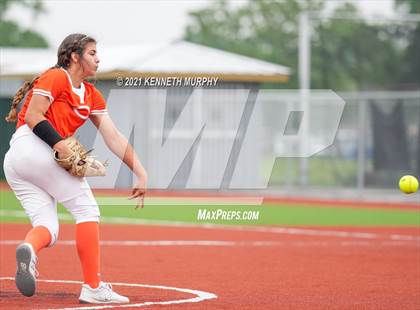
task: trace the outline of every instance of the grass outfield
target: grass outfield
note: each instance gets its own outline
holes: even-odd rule
[[[178,199],[172,204],[160,205],[158,199],[150,198],[146,200],[146,205],[144,209],[134,210],[133,205],[127,205],[125,199],[116,197],[96,196],[101,208],[102,223],[141,224],[145,222],[154,222],[167,221],[171,222],[208,223],[231,225],[280,225],[303,226],[420,226],[420,212],[416,209],[411,209],[408,205],[406,210],[401,209],[377,208],[354,208],[338,206],[290,205],[285,204],[256,206],[244,205],[195,205],[190,202],[181,203]],[[9,191],[0,191],[0,222],[18,222],[25,223],[29,222],[13,193]],[[243,211],[259,211],[258,219],[246,220],[239,219],[227,220],[198,220],[198,211],[204,209],[208,211]],[[59,204],[58,211],[63,222],[72,222],[71,215]],[[117,205],[120,200],[122,205]],[[249,215],[256,215],[255,212]]]

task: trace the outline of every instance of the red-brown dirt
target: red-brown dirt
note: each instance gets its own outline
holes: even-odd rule
[[[318,231],[328,230],[362,232],[376,234],[371,238],[328,236],[246,231],[227,229],[208,229],[193,227],[136,226],[123,225],[101,225],[101,237],[102,241],[119,240],[208,240],[237,242],[229,246],[197,245],[146,246],[102,245],[102,273],[104,281],[170,286],[203,291],[216,294],[218,298],[194,303],[153,306],[147,308],[178,309],[312,309],[420,309],[420,233],[418,228],[309,228]],[[14,281],[2,279],[0,283],[0,308],[5,309],[22,309],[73,308],[82,306],[77,300],[81,284],[46,283],[39,281],[36,295],[30,298],[21,296],[15,287]],[[62,280],[82,280],[75,245],[58,244],[40,252],[38,267],[41,279]],[[9,240],[22,240],[30,226],[26,224],[2,224],[0,231],[0,277],[13,277],[15,269],[14,253],[16,244]],[[113,286],[117,291],[130,297],[132,303],[177,300],[196,297],[192,294],[151,288]],[[73,240],[74,225],[61,225],[60,240]],[[406,240],[396,240],[390,237],[396,234],[410,237]],[[252,241],[272,242],[258,245]]]

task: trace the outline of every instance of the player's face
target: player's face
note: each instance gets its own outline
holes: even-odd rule
[[[92,42],[93,43],[88,43],[85,47],[81,63],[83,70],[84,75],[87,77],[94,77],[98,68],[99,62],[100,61],[97,55],[96,46],[96,44]]]

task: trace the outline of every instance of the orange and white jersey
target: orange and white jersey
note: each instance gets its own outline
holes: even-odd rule
[[[90,83],[86,82],[82,82],[80,88],[73,87],[70,76],[66,70],[62,68],[54,68],[48,70],[41,75],[29,92],[22,108],[18,115],[18,119],[17,128],[25,124],[25,115],[33,95],[35,94],[47,97],[51,103],[45,115],[46,118],[63,138],[73,135],[78,128],[92,115],[107,114],[107,110],[105,100],[99,91]]]

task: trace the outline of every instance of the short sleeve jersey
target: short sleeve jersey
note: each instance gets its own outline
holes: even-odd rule
[[[29,92],[22,108],[18,115],[18,119],[17,128],[25,124],[25,115],[33,95],[39,95],[47,97],[51,103],[45,115],[46,118],[63,138],[73,135],[78,128],[92,115],[107,114],[107,109],[105,101],[100,92],[90,83],[86,82],[82,82],[80,88],[73,87],[69,74],[65,69],[59,68],[54,68],[48,70],[42,74],[34,84],[33,88]]]

